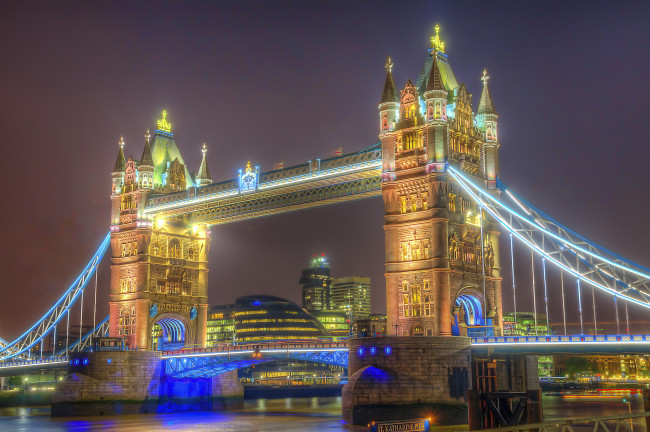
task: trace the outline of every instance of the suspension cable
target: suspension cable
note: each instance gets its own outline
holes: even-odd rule
[[[545,302],[546,320],[546,335],[550,335],[549,315],[548,306],[547,285],[545,258],[542,258],[543,275],[544,289]]]
[[[95,272],[95,281],[94,298],[93,319],[93,329],[97,328],[96,327],[96,322],[97,300],[97,294],[98,278],[99,266],[98,266],[96,271]],[[94,347],[94,342],[95,334],[94,330],[91,334],[91,347]]]
[[[564,321],[564,336],[566,336],[566,308],[564,305],[564,270],[563,272],[561,268],[560,270],[560,285],[562,288],[562,317]]]
[[[597,335],[597,324],[596,311],[595,294],[595,290],[593,286],[592,287],[592,305],[593,309],[594,325],[594,335]]]
[[[583,324],[582,305],[581,298],[580,281],[580,277],[578,277],[577,280],[577,290],[579,306],[579,315],[580,321],[581,335],[584,335]],[[577,272],[579,275],[580,271],[580,267],[579,258],[577,254],[576,255],[576,266]]]
[[[55,356],[56,350],[56,344],[57,328],[57,324],[55,323],[53,331],[53,343],[52,352],[52,356]]]
[[[536,337],[538,333],[537,328],[537,318],[536,297],[535,281],[534,266],[534,253],[531,249],[531,263],[532,285],[533,295],[534,317],[535,335]]]
[[[513,294],[514,316],[514,329],[516,334],[517,316],[516,298],[515,281],[515,265],[514,261],[513,242],[513,238],[510,232],[510,250],[511,254],[512,276],[512,286]]]
[[[80,342],[83,334],[83,317],[84,299],[84,291],[81,292],[80,314],[79,334],[79,340]]]
[[[617,333],[618,334],[620,334],[620,329],[619,312],[617,304],[617,296],[615,293],[614,299],[615,311],[616,315]],[[613,269],[613,274],[612,281],[614,286],[614,290],[616,287],[616,276],[615,269]]]
[[[70,308],[68,308],[67,313],[67,318],[66,337],[66,356],[68,356],[69,342],[69,331],[70,313]]]

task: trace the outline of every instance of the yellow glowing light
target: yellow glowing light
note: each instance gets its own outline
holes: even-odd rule
[[[470,211],[468,211],[466,217],[466,221],[467,223],[472,225],[479,226],[481,225],[480,215],[475,215]]]
[[[440,26],[436,24],[434,28],[435,32],[435,35],[431,37],[431,42],[432,46],[431,48],[437,51],[444,53],[445,51],[444,52],[445,43],[441,40],[439,36],[440,30]]]
[[[193,226],[192,224],[192,232],[195,236],[199,231],[199,227],[200,228],[198,224],[194,224]]]
[[[171,123],[167,122],[166,118],[167,114],[165,109],[162,112],[162,119],[158,120],[157,122],[157,126],[159,130],[167,132],[171,132],[171,127],[172,127]]]
[[[165,223],[165,220],[162,218],[157,218],[156,223],[157,228],[159,229],[163,227]]]

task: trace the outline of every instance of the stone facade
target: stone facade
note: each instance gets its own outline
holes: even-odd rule
[[[53,397],[52,416],[71,416],[170,412],[189,411],[221,410],[241,406],[243,399],[243,388],[237,378],[237,371],[229,372],[212,378],[194,379],[171,379],[165,376],[162,369],[163,363],[159,352],[127,351],[115,351],[111,352],[72,353],[67,378],[58,385]]]
[[[177,349],[185,345],[204,346],[207,322],[207,281],[210,232],[206,225],[193,223],[185,217],[157,218],[144,214],[150,200],[157,195],[184,191],[188,185],[184,166],[168,123],[164,123],[165,130],[156,130],[151,148],[147,131],[145,146],[141,159],[137,161],[130,157],[126,161],[123,153],[124,141],[120,141],[120,149],[113,173],[111,224],[111,247],[112,251],[111,282],[109,301],[110,312],[109,333],[110,337],[123,337],[128,347],[142,350],[163,349]],[[203,165],[207,169],[204,153]],[[163,341],[170,345],[165,348]]]
[[[364,425],[374,420],[399,420],[424,417],[433,410],[437,412],[439,424],[463,424],[467,421],[458,421],[459,416],[466,419],[467,413],[466,397],[471,384],[471,363],[470,342],[468,338],[430,337],[392,337],[351,339],[349,343],[348,383],[343,387],[343,419],[349,423]]]
[[[386,287],[388,326],[402,336],[473,335],[477,332],[501,335],[501,287],[498,233],[497,227],[481,211],[470,196],[466,196],[447,174],[446,164],[450,163],[497,195],[498,162],[497,119],[484,75],[484,88],[476,115],[472,109],[471,97],[464,84],[458,84],[444,52],[444,44],[433,44],[416,83],[408,81],[401,92],[397,92],[392,76],[392,61],[387,61],[387,78],[379,107],[382,156],[382,191],[385,207]]]

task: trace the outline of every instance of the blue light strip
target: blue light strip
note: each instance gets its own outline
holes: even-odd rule
[[[110,243],[110,233],[108,233],[91,259],[79,276],[75,280],[72,284],[49,311],[28,330],[9,344],[0,350],[1,354],[15,345],[36,328],[54,311],[77,286],[81,279],[88,271],[92,269],[88,274],[82,287],[71,300],[68,309],[73,305],[91,278],[90,276],[95,272]],[[38,343],[40,339],[35,341],[28,346],[13,354],[8,356],[1,357],[0,360],[15,357],[30,349]],[[51,331],[52,331],[66,313],[62,313],[56,321],[43,331],[43,336],[47,335]]]
[[[594,253],[575,244],[568,240],[563,238],[556,234],[549,231],[536,221],[528,218],[522,215],[500,202],[500,201],[467,178],[461,173],[447,163],[447,168],[457,179],[462,178],[468,185],[493,202],[516,217],[557,240],[597,259],[605,262],[620,269],[631,272],[646,279],[650,279],[650,275],[622,265],[607,258]],[[501,182],[502,190],[509,193],[504,184]],[[478,202],[484,202],[477,198]]]
[[[564,240],[533,223],[515,211],[504,205],[477,186],[473,184],[452,167],[447,165],[448,171],[451,175],[474,199],[478,203],[484,207],[490,214],[513,234],[523,242],[561,268],[580,279],[612,295],[617,295],[628,301],[646,308],[650,308],[650,304],[638,300],[621,293],[618,293],[610,288],[586,278],[571,268],[560,262],[540,248],[532,243],[520,234],[504,220],[499,216],[483,201],[472,191],[468,184],[479,191],[511,214],[528,223],[552,237],[557,238],[564,244],[572,244]],[[618,267],[622,267],[615,263],[611,263]],[[630,270],[624,266],[623,269]],[[600,256],[595,257],[602,259]]]
[[[333,168],[308,174],[302,174],[298,176],[266,182],[259,185],[257,190],[261,191],[282,186],[287,186],[292,184],[318,180],[331,176],[340,175],[366,170],[377,169],[381,167],[381,160],[373,160],[345,166]],[[164,210],[191,205],[226,197],[239,195],[239,189],[231,189],[233,190],[224,191],[204,196],[183,199],[169,203],[156,205],[149,207],[144,210],[144,214],[152,214]]]
[[[499,180],[498,183],[500,189],[522,202],[527,206],[547,219],[559,227],[589,244],[594,247],[628,264],[636,267],[650,273],[650,268],[645,267],[611,251],[593,242],[562,224],[544,212],[534,206],[507,188],[505,184]],[[628,269],[628,267],[622,267]]]

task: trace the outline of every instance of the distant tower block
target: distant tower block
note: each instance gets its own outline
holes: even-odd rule
[[[120,140],[118,156],[112,174],[111,244],[112,252],[109,334],[113,337],[124,337],[128,346],[142,350],[176,349],[186,345],[205,346],[207,319],[207,257],[211,234],[205,225],[195,224],[184,217],[154,218],[143,213],[150,197],[159,194],[183,191],[194,184],[171,133],[171,126],[164,112],[152,139],[148,129],[145,135],[145,144],[140,161],[124,157],[124,139]],[[204,153],[199,179],[203,185],[211,183]]]
[[[459,85],[449,63],[437,26],[423,69],[416,82],[408,80],[398,96],[392,76],[393,63],[389,58],[386,64],[387,74],[379,106],[382,155],[382,190],[385,206],[386,291],[389,332],[401,336],[423,335],[432,336],[501,334],[501,285],[499,261],[499,232],[493,224],[445,173],[445,162],[453,164],[497,194],[498,162],[497,117],[487,83],[487,73],[483,75],[483,92],[475,121],[471,97],[463,83]]]

